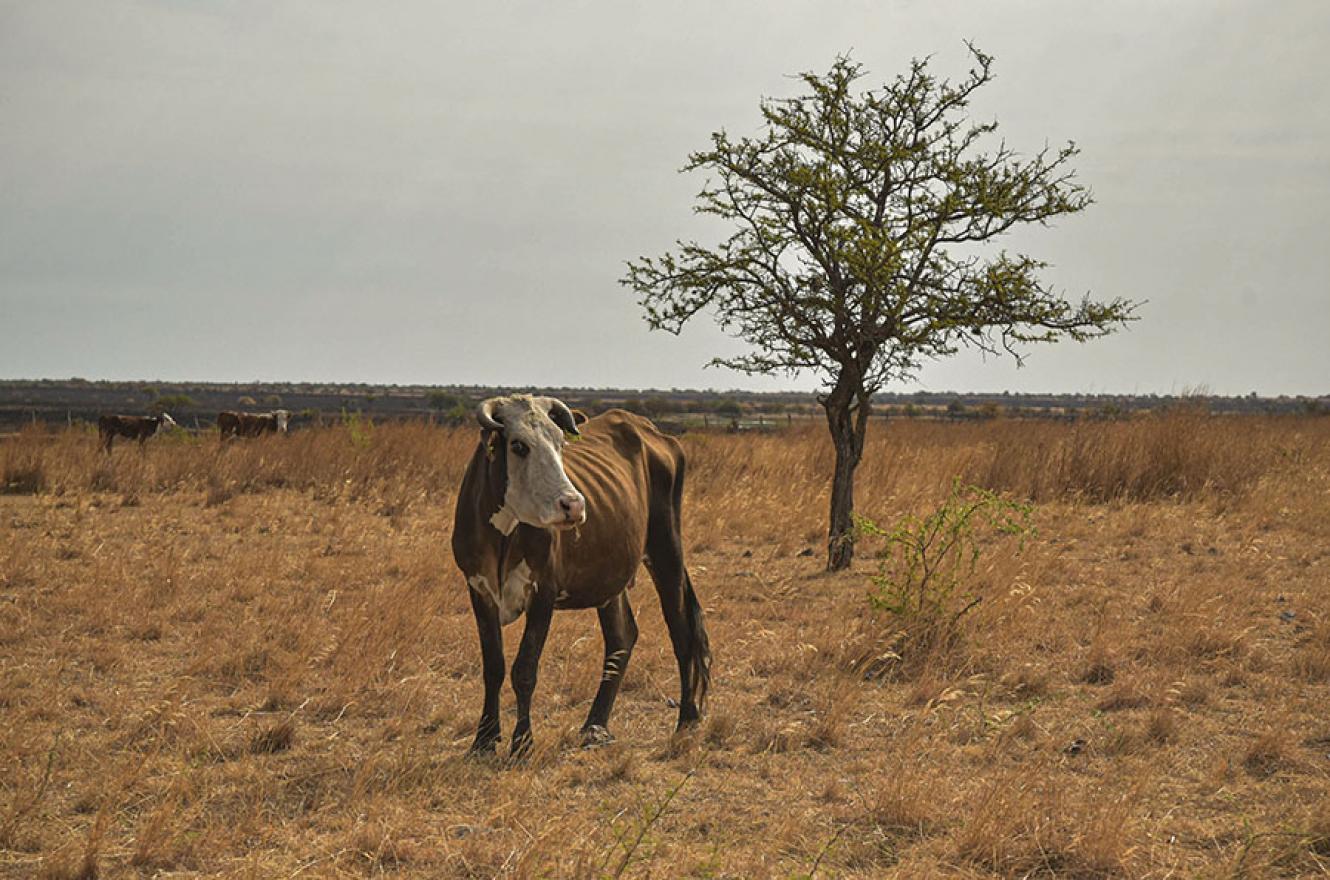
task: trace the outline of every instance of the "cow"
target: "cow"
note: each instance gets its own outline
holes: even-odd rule
[[[493,753],[500,739],[499,698],[505,675],[502,627],[526,614],[525,627],[511,673],[518,711],[509,754],[518,758],[531,748],[530,709],[540,657],[555,610],[596,608],[605,643],[602,679],[582,729],[582,744],[588,748],[613,741],[607,723],[638,633],[627,594],[644,562],[657,590],[678,665],[681,689],[676,730],[698,723],[710,680],[711,656],[701,606],[684,565],[680,522],[686,460],[678,441],[659,432],[648,419],[615,409],[588,420],[555,398],[517,395],[485,399],[475,413],[482,431],[457,497],[452,543],[455,561],[465,578],[479,636],[483,665],[484,703],[470,755]]]
[[[141,446],[149,438],[163,430],[176,427],[176,423],[168,413],[161,413],[160,415],[147,417],[128,415],[101,415],[98,420],[99,439],[104,452],[110,454],[115,436],[137,440]]]
[[[233,437],[257,437],[267,433],[287,433],[290,412],[283,410],[275,410],[268,413],[253,413],[228,411],[220,412],[217,420],[221,442]]]

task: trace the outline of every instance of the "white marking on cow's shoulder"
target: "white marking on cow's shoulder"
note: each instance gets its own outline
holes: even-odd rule
[[[505,625],[515,620],[523,614],[537,585],[531,578],[531,570],[525,561],[521,561],[504,579],[499,606],[501,624]]]
[[[519,520],[515,513],[505,504],[490,519],[491,524],[502,534],[506,536],[510,535],[515,529],[519,523]]]

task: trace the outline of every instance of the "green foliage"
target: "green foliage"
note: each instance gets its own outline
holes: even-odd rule
[[[441,390],[434,390],[426,393],[426,400],[430,408],[439,411],[444,422],[453,425],[461,425],[472,417],[474,404],[466,396]]]
[[[908,646],[914,654],[951,643],[956,639],[961,618],[979,603],[981,597],[971,587],[982,553],[982,541],[995,538],[1015,538],[1022,544],[1033,533],[1032,506],[1005,499],[983,488],[962,485],[958,479],[941,505],[923,517],[908,515],[886,530],[865,518],[856,516],[856,528],[860,536],[871,536],[884,541],[869,597],[870,605],[902,628]]]
[[[341,415],[342,423],[345,428],[352,443],[358,449],[368,449],[372,444],[374,427],[372,419],[363,415],[360,411],[349,412],[343,408]]]
[[[735,419],[743,416],[743,409],[739,401],[732,399],[717,402],[713,410],[719,415]]]
[[[692,768],[656,802],[642,802],[636,817],[625,817],[621,815],[610,821],[609,828],[615,839],[614,846],[604,852],[600,864],[594,873],[598,877],[618,879],[636,862],[646,862],[653,858],[656,844],[648,839],[648,834],[695,772]],[[611,870],[608,864],[617,858],[618,864]]]
[[[666,415],[676,414],[684,411],[685,407],[679,402],[666,397],[657,395],[646,398],[643,402],[648,416],[654,418]]]
[[[169,394],[157,397],[150,407],[154,412],[168,412],[172,410],[182,410],[196,407],[196,402],[186,394]]]
[[[1083,211],[1093,200],[1071,166],[1079,152],[1073,143],[1023,154],[1006,144],[995,121],[982,121],[969,109],[973,95],[993,79],[993,58],[971,45],[972,67],[960,80],[939,79],[925,58],[877,89],[862,89],[865,70],[847,57],[838,57],[825,74],[806,72],[798,77],[803,94],[760,102],[762,128],[752,137],[713,132],[709,148],[692,153],[682,170],[707,175],[693,210],[729,225],[729,235],[714,245],[682,240],[674,251],[630,261],[620,283],[634,291],[649,327],[677,334],[697,314],[713,315],[723,331],[748,343],[748,349],[710,362],[749,374],[816,374],[825,386],[821,399],[836,452],[828,543],[828,569],[843,569],[853,556],[852,477],[862,455],[872,395],[891,381],[909,377],[922,363],[969,348],[1020,359],[1023,345],[1067,338],[1079,341],[1106,335],[1134,318],[1134,304],[1124,299],[1070,301],[1042,278],[1047,264],[1029,255],[988,247],[1014,230]]]
[[[442,390],[432,390],[426,394],[426,401],[430,408],[441,411],[449,411],[459,407],[466,408],[469,404],[465,397]]]
[[[1125,300],[1069,302],[1039,278],[1047,265],[1032,257],[1000,251],[985,258],[976,247],[1022,227],[1084,210],[1093,201],[1069,165],[1079,152],[1073,143],[1022,155],[997,137],[997,122],[977,122],[968,107],[973,94],[992,79],[992,57],[970,46],[974,66],[959,82],[936,78],[925,58],[877,90],[859,90],[864,68],[846,57],[838,57],[826,74],[801,73],[804,95],[761,102],[762,132],[750,138],[714,132],[710,148],[691,154],[684,169],[708,174],[695,210],[733,224],[733,234],[715,246],[684,242],[676,252],[631,261],[622,283],[636,291],[650,327],[677,333],[699,311],[715,315],[723,329],[751,344],[752,351],[712,362],[748,373],[820,371],[832,384],[845,374],[870,393],[886,381],[911,373],[921,361],[971,347],[1018,356],[1014,344],[1103,335],[1131,318],[1133,305]]]

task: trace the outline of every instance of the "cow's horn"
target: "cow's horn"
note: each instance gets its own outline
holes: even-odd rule
[[[576,435],[580,434],[571,410],[561,401],[554,398],[545,398],[548,408],[549,417],[558,427],[566,433]]]
[[[503,427],[502,423],[494,417],[494,408],[497,404],[500,398],[490,398],[481,402],[478,406],[476,412],[476,418],[478,422],[484,429],[496,431],[502,431]]]

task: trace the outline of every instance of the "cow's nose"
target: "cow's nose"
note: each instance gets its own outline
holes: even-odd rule
[[[560,498],[559,505],[567,521],[579,521],[583,519],[585,515],[585,500],[580,494],[574,493],[570,493]]]

